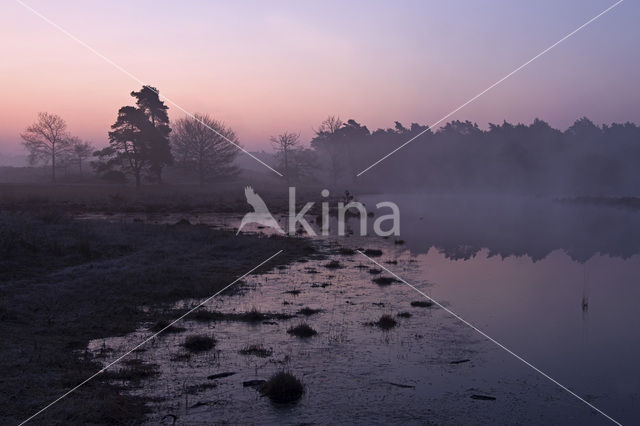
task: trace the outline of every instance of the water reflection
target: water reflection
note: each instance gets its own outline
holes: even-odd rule
[[[401,283],[383,287],[373,284],[364,258],[337,255],[330,241],[318,241],[332,253],[329,259],[304,263],[265,276],[248,279],[250,291],[218,300],[209,308],[227,312],[241,312],[256,307],[264,311],[294,313],[306,305],[322,311],[308,320],[320,333],[309,341],[294,340],[285,330],[299,319],[256,324],[186,321],[187,333],[214,333],[219,342],[215,353],[180,362],[182,335],[171,335],[137,356],[160,367],[161,375],[148,381],[140,391],[158,398],[151,423],[168,413],[178,414],[182,421],[206,423],[212,421],[290,423],[458,423],[603,424],[605,419],[499,348],[475,334],[442,311],[413,309],[409,303],[420,296]],[[631,211],[520,198],[381,196],[360,198],[369,205],[378,200],[393,200],[401,206],[403,246],[386,239],[350,237],[339,241],[343,246],[383,248],[384,255],[379,260],[386,266],[623,423],[638,423],[640,392],[640,335],[636,326],[640,321],[636,300],[640,300],[640,216]],[[301,375],[309,391],[298,405],[284,409],[275,407],[242,382],[265,378],[282,365]],[[140,333],[91,343],[96,353],[104,344],[114,349],[114,356],[141,339],[146,330],[141,328]],[[412,317],[398,317],[401,326],[387,333],[364,325],[384,314],[396,314],[408,310]],[[237,352],[249,344],[260,344],[274,351],[271,359],[248,359]],[[187,388],[209,382],[208,375],[233,370],[236,374],[195,395],[186,393]],[[211,215],[189,220],[235,227],[240,218]],[[324,266],[332,258],[346,267],[330,271]],[[495,396],[495,401],[471,399],[476,394]],[[175,222],[177,217],[156,220]],[[471,362],[452,364],[466,358]]]
[[[434,246],[448,258],[467,260],[475,256],[483,249],[488,249],[490,257],[528,256],[535,261],[542,260],[555,250],[564,250],[573,260],[583,263],[597,254],[626,259],[640,252],[640,213],[623,208],[578,204],[526,197],[482,196],[429,196],[384,194],[359,198],[369,206],[383,200],[392,200],[400,206],[401,212],[402,236],[413,253],[424,253]]]

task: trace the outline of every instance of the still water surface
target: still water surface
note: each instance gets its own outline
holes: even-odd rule
[[[185,332],[163,336],[134,357],[159,366],[160,374],[132,388],[131,392],[156,397],[149,423],[173,421],[166,414],[177,416],[178,424],[243,423],[300,423],[569,424],[608,424],[606,419],[441,309],[413,307],[410,303],[423,297],[401,282],[383,286],[373,283],[369,268],[376,266],[360,255],[339,255],[338,246],[382,249],[384,255],[375,259],[625,425],[640,423],[640,311],[637,306],[640,295],[640,214],[610,207],[582,206],[531,198],[391,196],[361,197],[371,210],[376,201],[391,200],[401,206],[401,244],[375,237],[354,237],[316,241],[325,258],[302,262],[259,276],[248,277],[243,293],[215,298],[206,308],[223,312],[245,312],[255,307],[264,312],[296,314],[304,306],[322,310],[316,315],[257,323],[184,320]],[[282,368],[302,378],[307,390],[299,404],[276,407],[251,387],[242,386],[244,381],[265,379]],[[129,336],[93,341],[89,348],[106,363],[150,334],[145,324]],[[218,340],[214,351],[187,358],[181,344],[187,335],[210,334]],[[236,227],[240,216],[189,216],[190,221]],[[300,339],[285,333],[288,328],[305,320],[319,332],[314,338]],[[384,314],[395,315],[399,325],[388,332],[367,324]],[[274,351],[266,358],[238,354],[239,349],[256,343]],[[329,260],[340,261],[342,269],[326,269]],[[175,217],[144,217],[150,221],[175,221]],[[207,379],[213,374],[234,372],[225,378]],[[474,395],[492,396],[495,400],[472,399]],[[185,300],[180,306],[193,306],[198,302]],[[409,318],[396,317],[401,311],[411,313]]]

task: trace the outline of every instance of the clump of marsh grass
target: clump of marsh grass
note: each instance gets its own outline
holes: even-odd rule
[[[396,279],[391,277],[382,276],[376,278],[372,280],[376,284],[384,286],[389,285],[396,282],[400,281]]]
[[[409,312],[402,312],[397,315],[397,316],[403,318],[408,318],[412,317],[412,314]]]
[[[155,333],[161,333],[165,334],[173,333],[177,333],[185,331],[185,328],[174,325],[170,325],[168,321],[161,320],[153,324],[150,328],[151,331]]]
[[[288,329],[287,333],[294,335],[298,337],[302,337],[304,338],[311,337],[317,334],[317,331],[310,326],[306,323],[301,323]]]
[[[382,256],[383,253],[382,250],[376,249],[365,249],[363,253],[368,256],[371,257],[377,257]]]
[[[321,312],[321,309],[313,309],[309,307],[304,307],[298,311],[298,315],[299,314],[306,316],[310,316],[315,314]]]
[[[391,315],[385,314],[380,317],[378,321],[368,323],[368,325],[376,326],[384,330],[388,330],[396,326],[398,324],[397,323]]]
[[[333,260],[323,266],[328,269],[339,269],[343,268],[343,266],[340,262],[336,260]]]
[[[192,352],[201,352],[209,350],[214,347],[216,342],[214,338],[208,336],[202,335],[194,335],[187,337],[183,345],[186,349]]]
[[[422,300],[418,301],[413,301],[411,302],[411,306],[416,307],[420,307],[424,308],[428,307],[432,307],[434,304],[432,301],[428,300]]]
[[[273,352],[273,350],[265,348],[261,345],[253,344],[255,345],[250,345],[243,348],[239,350],[239,354],[244,355],[252,355],[264,358],[271,356]]]
[[[355,255],[356,253],[356,251],[350,248],[345,247],[341,247],[339,250],[339,254],[344,255]]]
[[[123,362],[124,367],[114,371],[107,371],[103,374],[103,378],[107,380],[112,380],[133,382],[137,382],[155,375],[159,374],[157,364],[152,364],[146,363],[139,359],[131,359]]]
[[[282,320],[289,319],[294,316],[292,315],[281,313],[264,313],[260,311],[254,306],[251,310],[244,312],[223,313],[218,311],[199,310],[190,315],[189,318],[198,321],[206,322],[211,321],[229,321],[254,322],[259,322],[271,319],[278,319]]]
[[[300,399],[304,392],[304,384],[292,374],[287,372],[282,371],[275,374],[259,387],[259,390],[263,396],[267,396],[272,402],[279,403],[289,403],[294,402]]]
[[[224,316],[223,314],[217,311],[211,311],[204,309],[200,309],[195,312],[189,315],[188,319],[191,319],[196,321],[205,322],[222,320]]]

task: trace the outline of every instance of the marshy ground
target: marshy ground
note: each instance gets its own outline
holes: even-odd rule
[[[1,196],[5,207],[0,215],[0,327],[1,347],[0,423],[16,424],[156,332],[165,329],[162,334],[47,411],[39,421],[44,424],[126,423],[209,423],[213,422],[330,423],[336,420],[325,407],[340,411],[342,421],[446,423],[452,419],[473,418],[479,423],[526,420],[536,423],[597,423],[600,418],[545,380],[457,323],[442,310],[357,253],[358,249],[429,294],[431,286],[409,247],[416,242],[351,238],[346,241],[287,239],[232,233],[240,204],[231,199],[204,202],[197,196],[186,196],[181,200],[121,192],[76,198],[61,204],[40,189]],[[280,249],[286,251],[270,264],[170,328],[170,322]],[[266,383],[282,372],[291,373],[304,387],[287,403],[268,397]],[[318,334],[301,339],[287,332],[304,322]],[[500,307],[489,300],[482,309],[499,311]],[[463,281],[479,279],[482,275],[470,274]],[[465,293],[478,297],[471,285]],[[68,212],[84,218],[74,221]]]
[[[101,368],[95,357],[86,352],[88,341],[102,337],[124,335],[133,331],[142,323],[151,323],[150,329],[160,331],[177,313],[168,307],[180,299],[208,297],[281,249],[286,251],[258,271],[262,272],[308,254],[309,245],[302,240],[238,235],[204,226],[178,226],[72,220],[64,206],[35,198],[32,204],[14,204],[0,213],[0,368],[2,375],[0,394],[5,395],[0,401],[0,424],[14,424],[25,419],[69,389],[95,373]],[[146,398],[122,394],[120,383],[113,377],[148,377],[150,364],[127,365],[89,383],[47,411],[44,423],[136,423],[147,411]],[[179,333],[184,329],[177,323],[162,334]]]

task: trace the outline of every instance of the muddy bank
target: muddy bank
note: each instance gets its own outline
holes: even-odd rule
[[[101,221],[75,221],[56,211],[43,210],[29,213],[0,212],[0,338],[3,344],[0,350],[0,424],[17,424],[102,368],[85,351],[90,340],[102,337],[124,335],[135,330],[138,324],[147,321],[159,322],[173,320],[175,313],[169,306],[181,299],[208,297],[280,250],[285,251],[256,272],[263,272],[311,253],[311,248],[305,240],[238,235],[201,225],[168,226],[137,223],[108,223]],[[141,421],[146,411],[144,397],[121,394],[119,384],[95,379],[35,419],[43,424],[134,423]],[[141,367],[132,365],[133,373]]]

